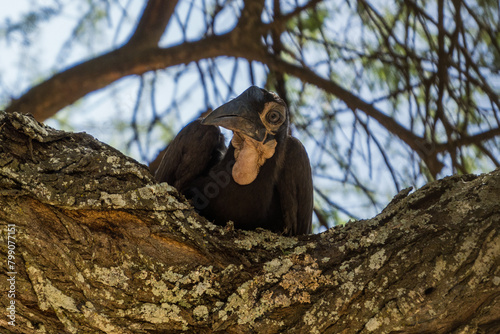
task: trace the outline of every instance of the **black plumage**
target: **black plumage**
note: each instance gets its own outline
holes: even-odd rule
[[[188,198],[202,215],[220,225],[232,220],[236,228],[247,229],[264,228],[287,235],[310,234],[313,204],[313,192],[310,163],[306,152],[300,141],[290,135],[289,124],[289,113],[284,101],[275,94],[254,86],[248,89],[235,99],[216,109],[204,118],[197,119],[183,128],[167,148],[155,175],[158,182],[167,182],[175,187]],[[226,148],[219,126],[232,130],[233,136],[230,145]]]

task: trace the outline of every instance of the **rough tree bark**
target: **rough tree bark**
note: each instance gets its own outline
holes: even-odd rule
[[[173,333],[182,331],[204,333],[499,333],[500,326],[500,169],[485,175],[452,176],[430,184],[410,194],[402,192],[376,217],[334,228],[317,235],[288,238],[264,230],[242,231],[215,226],[196,214],[189,204],[169,185],[155,183],[147,168],[86,134],[61,132],[39,124],[31,117],[15,113],[0,113],[0,207],[2,271],[0,285],[4,293],[0,299],[4,313],[0,318],[1,333]]]

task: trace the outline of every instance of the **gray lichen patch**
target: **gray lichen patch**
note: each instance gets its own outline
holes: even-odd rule
[[[487,237],[484,242],[484,247],[482,247],[479,253],[477,258],[472,265],[471,270],[475,275],[469,279],[468,285],[473,289],[483,281],[493,276],[489,273],[496,269],[498,273],[498,260],[500,257],[500,236],[493,231],[492,230]]]
[[[75,300],[52,285],[51,281],[44,277],[43,272],[35,266],[32,265],[27,268],[27,272],[33,284],[33,288],[38,298],[38,304],[41,310],[47,310],[50,308],[56,310],[61,308],[71,312],[79,312],[76,306]]]
[[[208,318],[209,312],[208,307],[204,305],[200,305],[196,307],[195,307],[193,311],[193,315],[194,317],[202,320],[206,320]]]
[[[384,264],[387,259],[386,253],[385,249],[381,249],[370,257],[369,260],[369,268],[373,270],[377,270],[381,268]]]
[[[138,307],[131,308],[126,310],[120,310],[117,315],[124,317],[129,317],[134,318],[154,324],[172,324],[172,328],[178,327],[183,330],[188,330],[188,323],[181,314],[181,310],[178,306],[165,303],[158,304],[146,303]]]
[[[160,184],[152,184],[136,189],[131,190],[124,193],[110,194],[101,191],[98,203],[91,203],[93,207],[98,205],[104,208],[125,209],[147,209],[159,211],[187,210],[191,208],[185,203],[178,201],[177,197],[173,196],[172,194],[175,190],[166,183]],[[85,207],[86,205],[82,203],[79,207]]]
[[[257,232],[253,231],[242,231],[244,237],[239,239],[234,240],[235,245],[240,249],[251,250],[254,246],[258,246],[268,250],[274,249],[278,249],[287,250],[292,248],[297,245],[298,241],[296,237],[285,237],[272,232],[268,230],[260,229]]]
[[[302,317],[302,321],[308,330],[308,333],[316,334],[320,334],[324,332],[325,327],[329,326],[321,319],[328,319],[332,322],[338,321],[339,317],[338,312],[335,311],[341,304],[334,305],[329,301],[324,298],[321,298],[314,304],[304,313]]]
[[[91,277],[95,280],[108,286],[121,288],[122,289],[127,289],[128,285],[129,278],[124,272],[123,267],[113,267],[107,268],[96,265],[95,264],[91,272],[88,268],[84,273],[84,274]]]
[[[283,274],[287,273],[290,268],[293,264],[293,262],[288,258],[283,259],[277,258],[276,258],[266,263],[265,263],[263,268],[265,273],[267,273],[269,278],[278,278],[282,276]]]
[[[63,131],[56,130],[36,121],[33,117],[23,114],[15,112],[11,114],[11,123],[17,130],[21,131],[25,134],[30,138],[37,141],[41,142],[45,142],[52,141],[58,138],[62,137],[67,134]],[[1,114],[5,112],[0,111]]]
[[[442,256],[440,256],[436,259],[432,274],[432,278],[436,281],[440,281],[448,272],[448,265],[447,261],[444,260]]]
[[[376,317],[375,317],[373,318],[372,318],[366,323],[365,328],[370,332],[372,332],[376,330],[384,324]]]

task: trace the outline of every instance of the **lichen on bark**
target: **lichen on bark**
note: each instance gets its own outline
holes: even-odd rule
[[[494,332],[500,328],[500,170],[478,176],[471,175],[453,176],[430,184],[412,193],[402,192],[376,217],[333,228],[321,234],[289,238],[265,230],[241,231],[214,225],[199,216],[185,199],[170,185],[156,183],[146,167],[86,134],[74,134],[55,130],[38,123],[28,116],[15,113],[0,113],[0,223],[3,229],[9,224],[16,225],[16,327],[11,327],[4,319],[0,319],[1,332],[28,333],[149,333],[153,332],[300,333],[379,333],[402,332],[465,333]],[[0,252],[4,259],[7,255],[7,234],[1,233]],[[7,277],[1,273],[0,286],[7,291]],[[2,307],[6,307],[9,299],[1,298]]]

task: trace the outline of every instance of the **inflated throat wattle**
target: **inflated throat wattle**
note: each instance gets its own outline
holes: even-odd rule
[[[277,142],[275,140],[271,140],[266,143],[259,142],[245,135],[234,133],[231,143],[235,149],[234,153],[234,157],[236,161],[232,169],[232,176],[235,182],[241,185],[247,185],[251,183],[256,179],[260,169],[267,159],[271,158],[274,154]]]

